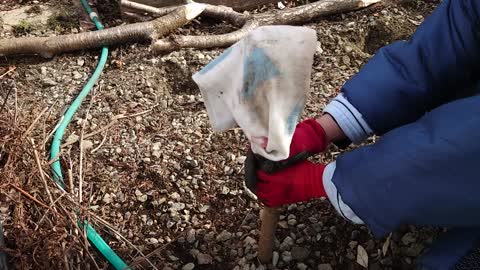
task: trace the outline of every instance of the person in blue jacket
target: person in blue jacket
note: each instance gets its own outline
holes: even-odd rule
[[[341,154],[335,161],[328,164],[316,164],[309,161],[304,161],[274,174],[257,171],[259,180],[255,193],[268,206],[278,206],[326,196],[341,215],[356,224],[366,224],[376,237],[383,237],[404,224],[443,226],[449,228],[448,232],[434,243],[427,254],[418,263],[420,269],[453,269],[457,267],[468,267],[463,269],[480,269],[480,258],[477,266],[460,266],[459,261],[478,244],[480,237],[480,95],[480,0],[445,0],[423,22],[408,41],[397,41],[380,49],[364,67],[344,84],[339,95],[326,106],[323,114],[318,119],[308,119],[298,124],[292,140],[290,156],[303,151],[320,154],[331,143],[341,146],[361,143],[374,134],[382,138],[376,142]]]

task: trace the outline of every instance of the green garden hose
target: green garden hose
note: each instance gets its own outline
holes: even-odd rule
[[[100,58],[96,68],[93,74],[82,89],[77,97],[66,111],[55,133],[51,146],[50,159],[57,159],[52,163],[53,177],[56,183],[63,189],[65,188],[59,157],[61,142],[67,126],[71,121],[75,113],[80,106],[82,102],[96,83],[102,72],[106,63],[109,51],[107,46],[103,46],[101,52]],[[110,263],[116,270],[125,269],[129,269],[127,265],[110,247],[87,221],[81,222],[80,220],[78,223],[80,227],[86,229],[87,238],[96,248]],[[93,11],[85,0],[80,1],[98,30],[103,29],[103,25],[100,22],[97,14]]]

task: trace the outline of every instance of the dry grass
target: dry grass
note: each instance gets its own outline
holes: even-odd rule
[[[55,126],[55,119],[51,119],[44,122],[40,121],[49,108],[43,108],[39,103],[39,110],[34,112],[28,112],[19,108],[16,99],[16,88],[6,91],[0,91],[0,104],[4,104],[0,113],[0,201],[1,211],[0,220],[4,227],[8,258],[12,269],[85,269],[84,265],[92,265],[99,269],[104,268],[105,265],[98,266],[98,262],[104,263],[103,259],[95,258],[96,255],[81,228],[77,224],[78,219],[86,220],[94,224],[103,224],[95,229],[109,229],[114,232],[114,227],[87,211],[85,206],[80,204],[78,188],[71,187],[64,192],[51,178],[48,148],[49,141],[42,129],[52,130]],[[80,163],[74,160],[70,166],[62,165],[70,171]],[[0,87],[7,88],[8,74],[6,74],[7,79],[0,81]],[[79,177],[72,174],[71,183],[78,183]],[[34,142],[48,142],[45,146]],[[88,190],[84,190],[84,196],[88,196]],[[71,147],[65,150],[71,151]]]

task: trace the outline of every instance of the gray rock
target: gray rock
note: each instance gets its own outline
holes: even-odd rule
[[[401,239],[401,241],[404,245],[408,245],[407,246],[417,241],[416,240],[416,239],[413,233],[409,232],[410,233],[406,233]]]
[[[182,210],[185,209],[186,206],[185,203],[173,203],[170,208],[170,211],[173,211],[177,212]]]
[[[279,253],[276,251],[274,251],[272,255],[272,264],[275,268],[277,266],[279,259]]]
[[[106,193],[103,198],[102,201],[107,204],[111,203],[112,202],[112,198],[110,194],[108,193]]]
[[[252,245],[256,244],[256,240],[249,236],[247,236],[244,240],[244,246],[251,245],[249,246],[254,246]]]
[[[197,260],[199,265],[204,265],[211,264],[213,260],[212,256],[208,255],[210,254],[199,253],[197,256]]]
[[[186,239],[188,243],[194,243],[196,240],[196,231],[193,229],[191,229],[187,231],[187,235]]]
[[[308,256],[310,252],[307,248],[296,246],[294,246],[291,250],[291,254],[293,259],[297,261],[301,261],[305,260]]]
[[[53,79],[49,78],[46,78],[42,80],[43,85],[46,86],[50,87],[53,86],[57,85],[57,81],[56,83]]]
[[[318,270],[333,270],[332,266],[329,264],[322,264],[318,265]]]
[[[218,235],[217,234],[216,240],[218,241],[222,241],[220,242],[226,241],[230,239],[231,239],[232,235],[233,234],[225,230],[223,231]]]
[[[74,79],[77,80],[81,79],[82,77],[82,73],[81,75],[78,71],[74,71],[72,74]]]
[[[205,205],[204,205],[200,207],[199,211],[202,213],[206,213],[207,211],[210,207],[211,206]]]
[[[406,250],[405,255],[412,257],[416,257],[420,255],[422,252],[424,248],[423,244],[415,243]]]
[[[140,202],[146,202],[148,198],[149,197],[145,194],[141,194],[143,195],[137,196],[137,200]]]
[[[301,270],[305,270],[309,267],[303,263],[298,263],[296,267],[297,267],[297,269]]]
[[[158,239],[154,238],[151,238],[147,239],[147,242],[151,244],[155,245],[159,243]]]
[[[182,270],[193,270],[195,268],[195,264],[193,263],[189,263],[185,265],[182,267]]]
[[[284,251],[281,256],[283,261],[287,263],[291,261],[292,260],[292,256],[290,252],[288,251]]]
[[[288,225],[293,226],[295,226],[297,223],[296,219],[289,219],[288,221]]]
[[[176,200],[180,198],[181,196],[176,192],[175,192],[171,194],[170,197],[171,199]]]

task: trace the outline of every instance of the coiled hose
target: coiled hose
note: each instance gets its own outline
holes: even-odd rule
[[[102,72],[106,63],[109,51],[107,46],[103,46],[101,52],[100,58],[95,70],[77,97],[67,110],[62,118],[60,123],[57,128],[52,142],[50,156],[51,160],[56,159],[52,164],[53,178],[58,185],[63,189],[65,188],[60,162],[58,157],[60,152],[60,148],[63,136],[68,125],[71,121],[75,113],[80,106],[82,102],[96,83]],[[96,248],[109,262],[116,270],[125,269],[129,269],[127,265],[110,247],[87,221],[78,221],[80,228],[84,228],[88,239]],[[81,2],[86,11],[98,30],[100,30],[104,28],[99,19],[97,14],[91,9],[86,0],[81,0]]]

